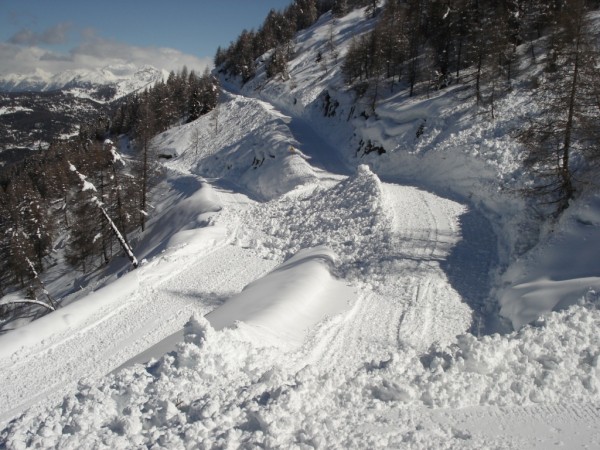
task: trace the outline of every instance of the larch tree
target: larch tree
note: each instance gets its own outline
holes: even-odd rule
[[[148,214],[148,196],[151,183],[150,180],[154,167],[154,159],[152,153],[151,140],[155,133],[153,126],[155,116],[150,106],[148,101],[142,101],[135,129],[136,142],[138,149],[138,164],[137,164],[139,184],[139,224],[141,231],[145,231],[146,218]]]
[[[584,0],[569,0],[560,13],[558,27],[550,43],[547,67],[536,93],[536,100],[541,111],[538,117],[531,118],[530,122],[519,135],[526,149],[524,164],[536,181],[528,192],[543,199],[544,203],[553,205],[555,214],[559,214],[567,208],[577,191],[577,172],[583,168],[582,159],[596,152],[598,139],[600,135],[596,122],[600,112],[600,104],[597,97],[600,80],[598,69],[599,62],[597,45],[590,27],[588,12]]]

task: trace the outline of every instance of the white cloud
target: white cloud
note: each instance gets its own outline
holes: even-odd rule
[[[48,43],[51,39],[60,40],[61,32],[57,27],[51,28],[55,32],[50,34],[51,29],[39,34],[33,33],[13,36],[10,42],[0,44],[0,75],[5,75],[13,73],[24,74],[33,73],[39,70],[53,74],[72,69],[89,69],[101,67],[111,64],[121,64],[132,63],[138,66],[149,65],[169,71],[179,69],[185,65],[190,69],[201,73],[205,67],[212,67],[212,57],[199,58],[171,48],[161,47],[142,47],[102,38],[96,36],[93,30],[87,30],[84,35],[87,39],[81,44],[73,48],[67,53],[60,53],[41,48],[36,44]],[[67,32],[69,28],[64,28],[63,33]]]
[[[144,47],[134,46],[111,40],[100,38],[95,38],[85,42],[71,51],[73,59],[90,63],[94,61],[105,61],[114,60],[117,62],[133,62],[138,65],[149,64],[165,70],[178,69],[185,65],[190,69],[201,71],[207,66],[211,66],[212,62],[211,57],[201,58],[183,53],[175,49],[164,47]]]

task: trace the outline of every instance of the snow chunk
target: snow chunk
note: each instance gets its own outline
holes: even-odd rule
[[[366,167],[361,167],[356,174],[328,188],[317,187],[313,190],[294,193],[271,202],[268,208],[258,207],[251,211],[248,219],[264,229],[264,234],[269,237],[266,241],[258,243],[269,257],[281,257],[288,258],[303,248],[326,246],[332,249],[340,259],[341,264],[338,268],[346,278],[348,274],[347,269],[358,267],[353,261],[362,261],[361,268],[367,267],[369,261],[382,251],[381,247],[386,245],[383,233],[390,228],[391,222],[390,211],[386,210],[384,196],[380,180]]]
[[[71,172],[75,172],[75,173],[80,179],[82,183],[82,191],[85,191],[90,190],[96,193],[96,189],[93,183],[87,181],[87,177],[79,172],[73,164],[69,162],[69,169]]]
[[[200,347],[211,335],[214,331],[208,320],[201,316],[193,315],[190,319],[184,326],[184,339],[186,343],[192,343]]]

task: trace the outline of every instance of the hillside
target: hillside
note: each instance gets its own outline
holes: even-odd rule
[[[497,239],[497,259],[493,268],[491,304],[480,304],[486,311],[498,304],[502,307],[502,314],[518,327],[553,309],[575,303],[588,292],[600,289],[599,266],[592,254],[582,250],[591,242],[598,242],[598,194],[595,188],[587,190],[556,225],[551,221],[536,201],[519,193],[531,183],[531,176],[524,172],[522,164],[522,147],[515,137],[526,117],[536,105],[528,80],[536,75],[545,61],[532,65],[525,56],[520,64],[520,78],[515,80],[509,93],[495,102],[495,118],[490,117],[489,106],[477,106],[471,85],[463,84],[409,98],[407,90],[381,94],[374,112],[365,98],[355,100],[355,94],[342,79],[340,55],[344,55],[354,36],[348,30],[369,31],[369,23],[361,9],[339,19],[325,14],[315,27],[300,33],[296,41],[296,58],[289,63],[285,81],[267,78],[264,68],[258,70],[255,78],[243,86],[241,93],[268,101],[287,114],[303,119],[346,160],[346,165],[369,164],[383,180],[414,185],[466,203],[489,220]],[[528,263],[511,264],[525,256]],[[544,267],[532,273],[528,267]],[[525,54],[525,45],[516,53]],[[539,296],[534,292],[538,289],[545,292]],[[573,268],[567,274],[565,267]],[[556,289],[557,294],[547,295]],[[539,242],[539,248],[531,249]]]
[[[0,93],[0,153],[0,160],[9,160],[6,151],[11,149],[22,148],[33,150],[38,150],[40,146],[45,148],[51,142],[57,139],[65,139],[77,134],[81,123],[94,122],[100,115],[108,115],[111,111],[110,107],[88,98],[81,98],[59,91],[51,92]],[[20,157],[24,156],[22,151]]]
[[[265,54],[249,82],[222,74],[223,91],[218,108],[192,122],[168,130],[153,139],[154,146],[174,157],[164,163],[167,177],[155,190],[154,212],[145,231],[130,237],[141,266],[131,272],[124,257],[86,279],[88,288],[73,292],[80,278],[75,274],[47,278],[49,290],[71,293],[58,310],[0,337],[0,424],[0,447],[103,448],[545,448],[556,445],[578,448],[600,446],[598,343],[598,264],[595,251],[600,241],[600,203],[596,190],[585,191],[554,223],[537,216],[533,202],[518,193],[528,181],[520,166],[520,145],[511,132],[532,104],[526,80],[536,67],[525,65],[513,90],[497,102],[495,120],[477,106],[468,88],[460,84],[410,97],[404,88],[382,94],[372,112],[346,85],[341,74],[342,59],[352,39],[375,25],[362,8],[337,19],[327,14],[294,38],[295,51],[285,76],[266,79]]]

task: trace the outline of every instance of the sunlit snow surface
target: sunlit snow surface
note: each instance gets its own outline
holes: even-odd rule
[[[391,99],[381,105],[380,120],[348,119],[349,100],[340,91],[340,116],[324,119],[319,96],[328,80],[334,84],[338,73],[313,64],[317,50],[324,47],[330,29],[327,17],[299,37],[297,45],[309,49],[290,64],[293,83],[268,83],[260,79],[245,88],[244,95],[226,94],[218,111],[157,136],[155,145],[178,156],[167,163],[168,180],[157,189],[156,207],[146,233],[135,238],[137,256],[145,261],[139,269],[99,279],[96,290],[43,318],[0,337],[0,447],[15,448],[487,448],[591,448],[600,446],[599,300],[596,293],[597,261],[586,248],[598,249],[599,206],[594,197],[581,200],[556,226],[557,232],[516,262],[510,258],[529,236],[520,224],[523,202],[498,191],[500,180],[517,176],[513,141],[492,137],[514,118],[507,113],[494,124],[472,118],[451,92],[401,107]],[[342,51],[354,31],[369,28],[360,10],[336,22],[335,28]],[[354,158],[358,138],[380,139],[390,150],[385,156]],[[495,299],[501,299],[502,311],[516,327],[532,322],[512,333],[492,334]],[[513,97],[499,111],[525,107],[527,101]],[[424,118],[428,118],[423,140],[412,137]],[[501,265],[510,267],[503,277],[496,276]],[[410,175],[415,187],[400,184]],[[550,313],[551,309],[572,304],[560,312]]]

